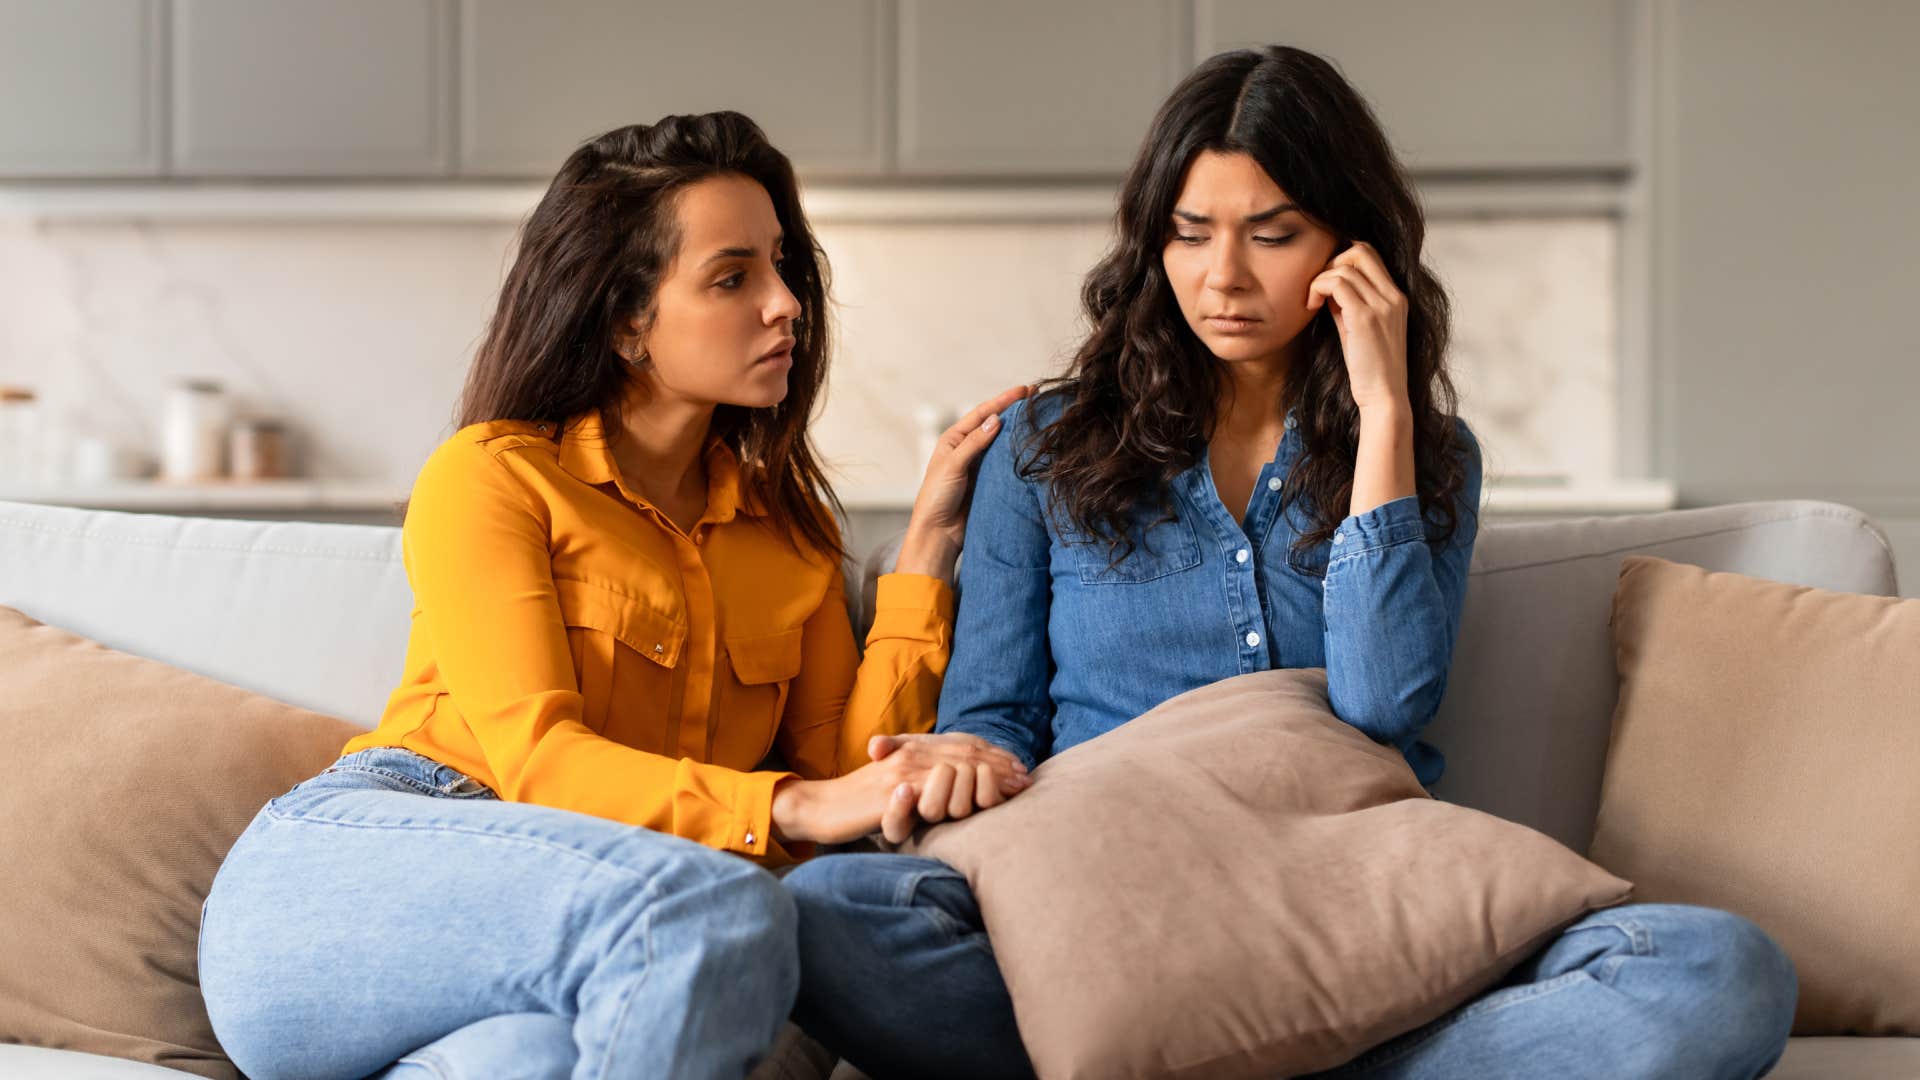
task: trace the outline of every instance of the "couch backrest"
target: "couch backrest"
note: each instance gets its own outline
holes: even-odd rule
[[[397,527],[241,521],[122,513],[0,502],[0,603],[120,650],[162,661],[371,728],[402,673],[412,600],[401,557]]]
[[[1582,851],[1590,838],[1617,690],[1607,620],[1620,560],[1637,553],[1824,589],[1892,595],[1897,591],[1891,552],[1883,532],[1859,512],[1826,502],[1775,502],[1537,524],[1489,523],[1477,543],[1460,636],[1444,706],[1427,736],[1448,755],[1440,796],[1536,827]],[[116,513],[0,502],[0,603],[107,644],[371,727],[401,673],[412,605],[396,528],[308,523],[267,523]],[[896,545],[888,544],[866,562],[863,610],[871,612],[874,573],[891,564]]]
[[[1896,595],[1894,562],[1885,534],[1863,514],[1844,506],[1812,501],[1779,501],[1635,515],[1536,523],[1488,522],[1476,542],[1460,635],[1442,708],[1426,737],[1443,751],[1449,765],[1435,792],[1442,798],[1532,826],[1583,852],[1591,839],[1618,686],[1608,623],[1620,562],[1629,554],[1646,554],[1720,570],[1837,591]],[[863,573],[868,611],[876,572],[892,564],[898,540],[872,554]],[[1729,718],[1729,740],[1738,739],[1737,718]]]

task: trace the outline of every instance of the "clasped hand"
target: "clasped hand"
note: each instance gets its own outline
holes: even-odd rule
[[[1011,753],[975,736],[958,733],[910,735],[875,735],[869,742],[870,763],[836,779],[817,781],[786,780],[776,789],[773,810],[776,833],[789,839],[841,844],[879,831],[891,844],[904,841],[920,821],[935,823],[997,805],[1025,790],[1032,782],[1025,765]]]

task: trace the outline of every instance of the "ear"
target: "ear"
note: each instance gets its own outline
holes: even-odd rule
[[[647,333],[651,321],[643,315],[633,315],[616,322],[613,338],[615,349],[621,356],[630,360],[634,357],[647,355]]]

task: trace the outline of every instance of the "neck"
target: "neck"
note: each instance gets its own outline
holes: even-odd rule
[[[1225,374],[1213,434],[1214,438],[1263,439],[1270,434],[1275,444],[1284,428],[1285,406],[1283,398],[1290,363],[1284,353],[1269,358],[1223,364]]]
[[[621,408],[621,436],[614,448],[615,459],[632,488],[653,500],[705,493],[706,479],[702,452],[711,426],[714,405],[690,401],[668,392],[652,379],[643,376],[632,383]]]

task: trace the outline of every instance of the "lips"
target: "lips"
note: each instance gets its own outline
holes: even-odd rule
[[[791,352],[796,343],[797,339],[792,337],[783,338],[780,344],[773,349],[761,355],[758,360],[762,362],[780,359],[791,360]]]
[[[1217,332],[1236,333],[1248,332],[1258,325],[1262,320],[1248,316],[1234,315],[1211,315],[1204,317],[1204,322]]]

